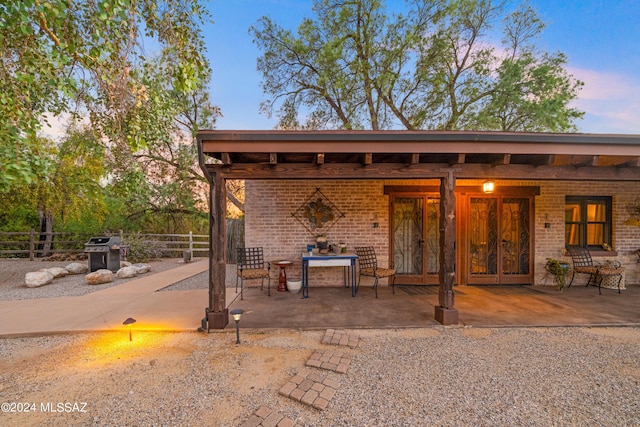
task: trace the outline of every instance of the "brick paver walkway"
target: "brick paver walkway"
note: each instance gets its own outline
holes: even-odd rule
[[[330,401],[334,396],[339,386],[339,383],[318,373],[311,373],[306,376],[296,375],[289,380],[279,391],[280,394],[320,410],[324,410],[328,405]]]
[[[359,337],[355,335],[349,335],[344,331],[332,329],[328,329],[321,343],[327,345],[332,345],[347,346],[351,348],[356,348],[358,344]]]
[[[297,424],[289,418],[284,416],[277,412],[263,406],[256,410],[252,416],[241,425],[241,427],[295,427]]]
[[[312,372],[306,375],[296,374],[279,390],[279,394],[286,397],[319,410],[326,409],[340,386],[340,382],[329,378],[321,372]],[[306,362],[306,366],[326,371],[330,371],[342,374],[346,374],[353,358],[350,350],[331,349],[329,350],[316,350]],[[240,427],[296,427],[297,425],[295,421],[267,407],[261,407],[249,418]],[[328,328],[322,340],[322,345],[332,345],[348,347],[352,349],[357,348],[359,341],[359,337],[355,335],[350,335],[343,331]]]
[[[316,350],[305,364],[306,366],[318,368],[332,371],[344,374],[346,373],[351,363],[352,355],[346,351],[340,350]]]

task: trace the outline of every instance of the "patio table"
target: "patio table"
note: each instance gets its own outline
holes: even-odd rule
[[[330,267],[343,266],[343,279],[345,287],[347,287],[349,281],[352,289],[352,297],[355,297],[357,290],[355,275],[355,265],[358,258],[357,254],[337,254],[333,255],[302,255],[302,298],[308,298],[309,286],[309,267]]]

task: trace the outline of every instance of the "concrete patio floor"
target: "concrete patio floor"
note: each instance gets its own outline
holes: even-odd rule
[[[173,284],[207,270],[208,262],[201,260],[164,272],[153,274],[113,287],[81,296],[10,301],[0,301],[0,336],[18,336],[93,331],[122,330],[124,318],[136,318],[136,330],[195,331],[200,327],[208,302],[208,289],[186,290],[162,290]],[[241,321],[241,328],[289,328],[312,329],[337,328],[407,328],[440,326],[433,317],[437,299],[437,286],[396,287],[395,295],[389,287],[380,287],[377,300],[372,289],[363,284],[355,297],[351,297],[351,289],[342,287],[310,288],[309,298],[303,299],[301,293],[277,292],[277,282],[267,297],[267,291],[254,287],[245,288],[243,301],[233,288],[226,288],[226,304],[229,309],[242,308],[245,312]],[[573,286],[561,293],[549,286],[455,287],[455,307],[459,313],[459,326],[482,327],[555,326],[640,326],[640,285],[631,285],[619,295],[616,290],[604,289],[599,296],[597,287]],[[231,319],[227,329],[235,327]]]
[[[309,298],[302,299],[300,294],[272,291],[270,297],[258,288],[245,289],[244,300],[237,298],[230,303],[230,308],[241,308],[246,311],[241,320],[243,328],[381,328],[426,327],[440,325],[434,318],[434,306],[438,303],[437,286],[418,286],[396,287],[396,294],[390,288],[380,287],[377,300],[372,289],[363,285],[354,298],[348,288],[310,288]],[[602,295],[598,294],[597,287],[573,286],[560,293],[552,286],[468,286],[455,288],[455,306],[459,313],[459,325],[478,327],[534,326],[583,326],[640,325],[640,286],[630,286],[619,295],[616,290],[602,289]]]

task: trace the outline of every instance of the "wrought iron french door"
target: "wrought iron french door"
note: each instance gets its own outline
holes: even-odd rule
[[[531,217],[533,201],[531,197],[521,197],[499,196],[495,197],[477,196],[468,196],[467,246],[467,284],[532,284],[532,240],[531,230],[532,224]]]
[[[391,242],[394,267],[396,271],[396,284],[437,284],[439,267],[439,198],[426,195],[403,195],[401,196],[392,196],[391,205],[391,227],[392,233]]]

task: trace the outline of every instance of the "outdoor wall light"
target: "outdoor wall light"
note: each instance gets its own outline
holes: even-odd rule
[[[487,181],[482,184],[482,188],[483,192],[489,194],[494,192],[495,188],[495,183],[492,181]]]
[[[122,324],[129,327],[129,340],[132,341],[132,332],[131,325],[135,323],[136,321],[135,319],[131,318],[127,318]]]
[[[244,313],[244,310],[240,309],[236,309],[229,311],[232,316],[236,324],[236,344],[240,344],[239,326],[239,322],[243,313]]]

